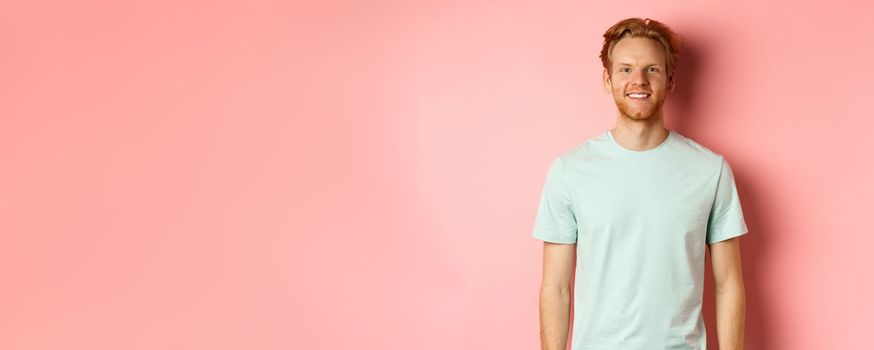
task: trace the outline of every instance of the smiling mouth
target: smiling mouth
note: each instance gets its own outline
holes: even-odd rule
[[[627,97],[634,99],[646,99],[651,95],[648,93],[629,93],[631,94],[626,94]]]

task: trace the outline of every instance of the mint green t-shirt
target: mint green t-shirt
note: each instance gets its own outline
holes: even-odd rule
[[[644,151],[634,151],[619,145],[608,130],[556,156],[549,167],[539,203],[532,236],[543,241],[576,245],[577,262],[575,270],[572,350],[601,350],[706,349],[706,331],[701,311],[704,270],[705,245],[745,234],[747,230],[732,171],[724,157],[673,130],[660,146]]]

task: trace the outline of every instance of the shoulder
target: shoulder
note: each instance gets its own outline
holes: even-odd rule
[[[584,163],[590,160],[596,159],[608,152],[610,146],[609,143],[610,142],[605,131],[599,133],[588,137],[569,148],[564,150],[558,154],[557,161],[569,164],[577,164]]]
[[[673,131],[674,135],[674,147],[678,153],[685,157],[690,161],[698,162],[714,166],[721,167],[723,162],[725,161],[723,155],[712,150],[699,142],[676,131]]]

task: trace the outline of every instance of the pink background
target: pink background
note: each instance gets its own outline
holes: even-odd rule
[[[9,1],[0,7],[0,161],[0,349],[539,349],[537,301],[543,245],[529,236],[547,164],[557,153],[614,126],[615,104],[602,90],[599,54],[603,31],[621,18],[637,16],[662,20],[687,37],[688,50],[681,58],[677,94],[668,97],[666,125],[725,155],[733,166],[751,234],[741,240],[748,304],[747,349],[863,349],[872,345],[871,223],[874,77],[870,16],[874,7],[861,1],[763,3],[759,2],[639,1],[606,3],[517,1],[346,2],[84,1]],[[717,343],[709,259],[704,304],[710,343]]]

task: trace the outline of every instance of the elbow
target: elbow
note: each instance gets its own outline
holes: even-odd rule
[[[719,294],[728,293],[743,293],[745,288],[742,278],[734,278],[729,280],[721,281],[717,281],[715,289],[716,293],[721,293]]]
[[[542,285],[540,291],[540,299],[556,299],[564,301],[570,301],[572,292],[570,286],[564,285]]]

